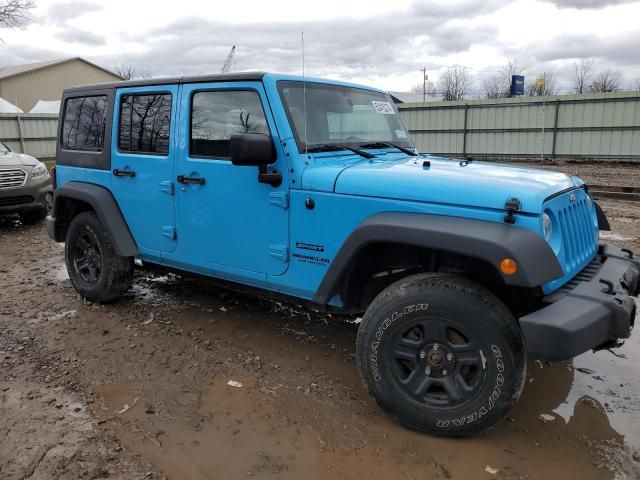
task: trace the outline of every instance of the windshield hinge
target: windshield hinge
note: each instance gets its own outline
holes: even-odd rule
[[[459,162],[459,166],[464,167],[465,167],[471,163],[472,161],[473,163],[473,159],[471,156],[467,156],[467,157]]]
[[[521,203],[519,199],[514,197],[508,200],[505,204],[505,209],[507,210],[507,214],[504,218],[504,223],[509,224],[516,224],[516,218],[514,214],[515,212],[520,211]]]

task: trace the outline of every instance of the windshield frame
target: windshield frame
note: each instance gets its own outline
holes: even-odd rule
[[[340,139],[333,141],[327,139],[327,141],[306,144],[296,127],[284,94],[284,88],[293,84],[301,86],[304,82],[301,80],[280,80],[276,83],[278,94],[295,140],[299,153],[305,153],[306,149],[312,149],[316,146],[327,145],[345,146],[357,148],[361,145],[380,143],[390,143],[389,140],[379,139],[364,139],[356,141],[347,141]],[[391,97],[387,92],[353,85],[315,81],[307,81],[305,86],[320,86],[325,88],[348,89],[386,97],[386,101],[392,105],[399,122],[407,135],[407,137],[404,141],[400,139],[391,141],[409,149],[415,149],[416,147],[404,122],[401,115]],[[395,147],[389,146],[381,148],[392,149]],[[341,150],[336,147],[336,151]]]
[[[10,147],[3,142],[0,142],[0,154],[3,154],[12,153],[13,151]]]

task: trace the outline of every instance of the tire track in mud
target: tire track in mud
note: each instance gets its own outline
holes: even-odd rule
[[[117,478],[142,478],[152,470],[170,478],[356,478],[564,478],[599,479],[637,475],[638,446],[620,424],[637,425],[638,399],[629,394],[636,386],[616,387],[615,369],[626,364],[620,359],[591,355],[589,374],[578,371],[570,361],[556,364],[530,363],[523,397],[507,421],[486,435],[457,441],[427,437],[401,428],[384,415],[365,391],[356,371],[354,357],[357,326],[297,309],[217,289],[205,283],[173,275],[137,274],[133,289],[124,300],[103,306],[81,301],[61,271],[62,249],[48,239],[42,225],[28,228],[0,223],[0,394],[8,398],[1,403],[0,433],[19,417],[26,427],[11,429],[0,444],[0,477],[20,478],[48,442],[67,445],[63,451],[52,450],[37,467],[36,472],[53,472],[61,478],[89,478],[107,474]],[[638,235],[639,225],[627,224],[622,235]],[[627,353],[631,360],[640,360],[634,348]],[[240,388],[226,385],[230,379],[243,384]],[[560,409],[568,399],[571,412]],[[487,473],[485,467],[498,470],[494,476]],[[615,201],[608,208],[620,208]]]

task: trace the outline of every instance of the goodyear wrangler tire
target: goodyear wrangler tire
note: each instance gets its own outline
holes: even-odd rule
[[[123,257],[116,254],[109,234],[94,212],[83,212],[73,218],[68,230],[65,242],[65,260],[70,279],[77,291],[84,297],[95,302],[107,302],[122,296],[129,288],[133,279],[134,262],[132,257]]]
[[[366,311],[357,337],[357,359],[360,372],[369,390],[381,407],[400,423],[412,429],[438,436],[460,437],[480,433],[492,427],[504,419],[520,396],[524,383],[526,371],[526,354],[522,334],[516,320],[504,304],[484,287],[459,276],[448,274],[418,274],[403,279],[391,285],[377,296]]]

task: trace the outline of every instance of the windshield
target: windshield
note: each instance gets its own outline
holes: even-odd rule
[[[4,143],[0,142],[0,154],[6,154],[12,151],[11,150],[8,146],[7,147]]]
[[[409,148],[414,147],[398,112],[389,95],[382,93],[357,88],[308,82],[303,89],[303,83],[298,81],[280,81],[277,85],[300,150],[316,146],[339,145],[349,145],[354,146],[385,142]],[[306,130],[305,127],[305,102],[306,104]],[[306,99],[302,91],[306,89]]]

